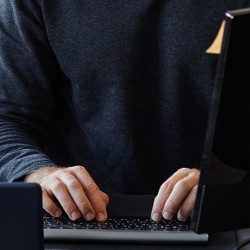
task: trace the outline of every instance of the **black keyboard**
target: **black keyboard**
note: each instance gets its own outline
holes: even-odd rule
[[[131,217],[115,218],[110,218],[105,222],[97,222],[96,220],[90,221],[86,221],[83,219],[76,221],[71,221],[66,214],[62,215],[60,218],[56,218],[46,213],[44,216],[44,229],[72,229],[95,230],[139,230],[162,231],[190,231],[190,221],[184,222],[180,222],[175,218],[171,220],[167,220],[163,219],[159,222],[155,222],[149,218],[145,217],[135,218]]]

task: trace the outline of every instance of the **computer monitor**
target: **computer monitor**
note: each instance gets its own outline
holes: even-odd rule
[[[228,11],[225,15],[226,24],[224,34],[221,53],[218,59],[217,69],[214,88],[210,110],[208,125],[205,140],[204,149],[200,166],[201,170],[198,192],[191,227],[196,233],[205,233],[231,230],[250,227],[250,180],[249,176],[250,164],[250,8],[233,11]]]

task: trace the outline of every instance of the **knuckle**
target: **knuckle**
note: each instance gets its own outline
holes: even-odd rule
[[[42,188],[42,189],[46,187],[47,185],[47,181],[48,180],[44,179],[40,182],[40,184]]]
[[[61,168],[63,169],[59,169],[52,173],[51,176],[52,177],[56,177],[61,175],[67,173],[67,169]]]
[[[168,191],[172,191],[174,187],[174,183],[169,181],[165,181],[161,186],[161,188],[160,189],[165,191],[170,190]],[[157,195],[156,198],[157,200]]]
[[[79,187],[79,182],[76,180],[72,180],[68,182],[68,188],[74,190],[78,189]]]
[[[190,190],[190,185],[189,181],[185,180],[181,179],[183,180],[178,181],[176,184],[176,188],[184,191],[189,190]]]
[[[88,202],[86,201],[82,201],[78,203],[77,206],[78,206],[80,210],[82,210],[88,207]]]
[[[193,186],[192,191],[195,193],[193,194],[197,194],[198,189],[198,185],[194,185],[196,186]]]
[[[170,213],[175,213],[175,211],[177,207],[176,203],[172,200],[170,201],[168,201],[165,206],[164,209],[164,211],[168,211]]]
[[[67,211],[73,211],[75,208],[74,204],[70,201],[63,201],[65,202],[60,202],[62,207]]]
[[[193,172],[200,173],[200,170],[196,168],[194,168],[191,169]]]
[[[64,187],[64,184],[62,182],[58,181],[56,183],[55,181],[52,185],[52,190],[56,192],[57,192],[61,191]]]
[[[103,200],[107,200],[109,198],[107,194],[101,191],[100,190],[101,194],[101,195],[103,199]]]
[[[40,183],[40,184],[42,188],[47,188],[48,184],[45,180]]]
[[[152,213],[156,213],[155,212],[159,213],[159,214],[163,212],[163,210],[164,206],[159,206],[158,204],[154,204],[152,208]]]
[[[54,205],[51,201],[50,203],[49,199],[45,198],[43,198],[42,203],[42,205],[45,211],[46,210],[48,212],[54,214],[57,209],[56,205]]]
[[[109,198],[107,195],[106,204],[106,205],[109,204],[110,199]]]
[[[200,174],[200,171],[197,169],[190,169],[190,175],[197,176],[201,175]]]
[[[104,193],[103,195],[104,199],[104,201],[106,204],[106,206],[109,202],[109,198],[108,195]]]
[[[54,206],[50,206],[49,212],[54,215],[56,213],[57,209],[58,208]]]
[[[77,172],[81,172],[85,170],[85,167],[78,165],[70,168],[72,169],[72,170]]]
[[[181,173],[185,173],[190,171],[190,169],[188,168],[180,168],[177,172]]]
[[[99,191],[99,190],[98,186],[93,183],[94,182],[88,182],[90,183],[86,183],[86,187],[89,192],[93,193]]]

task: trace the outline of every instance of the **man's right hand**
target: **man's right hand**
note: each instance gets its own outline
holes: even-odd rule
[[[77,166],[65,168],[54,167],[44,167],[34,171],[26,178],[26,182],[34,182],[39,183],[42,189],[43,205],[44,209],[53,216],[58,217],[62,216],[62,211],[56,204],[54,200],[57,199],[66,213],[72,221],[78,220],[82,215],[85,220],[89,221],[95,218],[101,222],[107,220],[107,214],[106,207],[109,201],[107,194],[103,193],[98,187],[85,168],[81,166]]]

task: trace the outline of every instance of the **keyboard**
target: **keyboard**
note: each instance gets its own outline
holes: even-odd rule
[[[190,230],[190,225],[191,221],[184,222],[180,222],[175,218],[169,221],[164,219],[157,223],[150,219],[150,217],[154,196],[150,195],[113,195],[109,194],[110,200],[107,208],[107,212],[109,217],[107,221],[101,223],[95,220],[91,221],[85,221],[83,218],[77,221],[71,221],[65,213],[59,218],[55,218],[45,212],[44,217],[44,237],[45,241],[54,241],[59,242],[64,241],[68,241],[72,242],[77,241],[94,241],[123,242],[134,242],[139,243],[143,242],[158,243],[206,243],[208,240],[208,234],[198,235]]]
[[[65,213],[59,218],[55,218],[45,212],[44,219],[44,237],[46,241],[54,241],[61,242],[68,241],[72,242],[77,241],[107,241],[114,242],[161,243],[172,243],[176,244],[187,243],[196,243],[200,244],[208,242],[208,235],[206,234],[198,235],[190,230],[190,221],[184,222],[180,222],[175,218],[170,221],[163,219],[159,222],[155,222],[148,217],[110,217],[106,222],[97,222],[96,220],[90,221],[86,221],[83,219],[76,221],[71,221]]]
[[[44,229],[71,229],[94,230],[132,230],[139,231],[137,230],[160,231],[190,231],[190,221],[186,222],[180,222],[176,219],[168,220],[163,219],[159,222],[155,222],[149,218],[135,218],[131,217],[125,218],[110,218],[105,222],[97,222],[96,220],[90,221],[86,221],[83,219],[76,221],[71,221],[66,214],[62,215],[60,218],[56,218],[46,213],[44,216]]]

